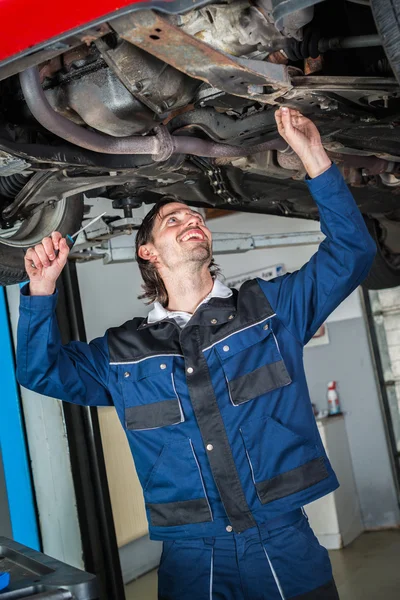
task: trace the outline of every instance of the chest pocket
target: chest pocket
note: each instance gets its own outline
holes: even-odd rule
[[[121,369],[120,377],[125,407],[125,427],[130,430],[147,430],[176,425],[185,421],[181,403],[176,391],[174,377],[174,357],[168,356],[160,356],[145,360],[135,364],[129,365]]]
[[[216,350],[223,368],[232,404],[237,406],[262,395],[291,383],[291,379],[284,362],[276,339],[269,322],[265,322],[238,333],[217,345]]]

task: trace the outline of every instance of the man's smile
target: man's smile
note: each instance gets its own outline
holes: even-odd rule
[[[186,232],[180,239],[181,242],[194,241],[205,241],[206,237],[202,230],[198,228],[193,228]]]

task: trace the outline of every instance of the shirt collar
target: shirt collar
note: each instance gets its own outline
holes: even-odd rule
[[[184,311],[171,311],[163,307],[159,302],[155,302],[152,309],[149,313],[147,319],[147,323],[154,323],[167,318],[178,318],[178,320],[184,319],[185,321],[193,315]],[[196,310],[203,304],[208,302],[212,298],[226,298],[231,297],[233,293],[232,290],[216,278],[214,282],[213,288],[210,293],[196,308]]]

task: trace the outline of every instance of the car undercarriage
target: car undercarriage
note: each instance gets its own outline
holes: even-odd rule
[[[188,2],[180,1],[146,8],[139,6],[49,45],[0,64],[0,284],[24,281],[23,252],[56,229],[68,234],[78,228],[84,216],[84,198],[107,198],[114,209],[121,210],[121,218],[105,218],[111,237],[138,228],[133,210],[167,196],[198,206],[317,220],[318,211],[304,184],[305,171],[299,159],[277,134],[274,113],[279,106],[294,107],[313,120],[321,132],[322,142],[332,161],[338,165],[380,248],[375,269],[367,284],[375,288],[400,285],[400,62],[396,42],[400,34],[395,18],[388,24],[386,0],[241,0]]]

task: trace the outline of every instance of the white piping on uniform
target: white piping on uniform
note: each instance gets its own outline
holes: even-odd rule
[[[178,401],[181,417],[181,422],[184,422],[185,420],[185,419],[180,399],[177,393],[175,384],[174,375],[175,374],[171,373],[172,387],[173,385],[174,392]]]
[[[225,375],[225,371],[224,374],[226,382],[228,389],[229,397],[231,402],[233,406],[237,407],[239,405],[234,404],[231,394],[229,383],[229,381],[226,374]]]
[[[202,351],[205,352],[213,347],[217,344],[218,344],[235,335],[250,328],[260,324],[270,319],[275,316],[276,316],[276,312],[270,316],[259,321],[234,332],[231,334],[221,339],[209,346],[203,349]]]
[[[281,354],[281,353],[280,349],[279,344],[276,337],[274,333],[272,331],[272,334],[274,338],[277,348],[279,353]]]
[[[249,463],[251,471],[253,482],[255,486],[256,484],[256,483],[255,479],[253,466],[248,453],[248,451],[246,448],[246,453]]]
[[[249,402],[253,400],[254,400],[255,397],[253,397],[246,400],[243,400],[239,403],[238,404],[234,404],[235,407],[240,406]],[[253,373],[251,372],[246,375],[250,375]]]
[[[272,331],[272,334],[274,338],[277,348],[282,360],[283,360],[282,354],[280,350],[279,344],[276,337],[274,333]],[[285,387],[291,384],[292,382],[292,380],[289,374],[289,379],[288,383],[287,383],[279,387]]]
[[[214,520],[213,518],[213,514],[211,508],[206,491],[204,482],[199,463],[194,450],[193,444],[191,439],[189,437],[189,440],[194,458],[196,462],[204,493],[209,509],[212,521]]]
[[[244,446],[245,448],[245,452],[247,457],[251,472],[252,478],[256,491],[257,495],[261,501],[257,488],[257,484],[256,484],[253,466],[247,449],[245,445],[242,429],[240,428],[239,430],[242,437]]]
[[[211,553],[211,559],[210,578],[210,600],[212,600],[212,596],[213,580],[213,562],[214,552],[214,548],[212,548]]]
[[[274,569],[267,552],[264,546],[263,547],[266,556],[272,573],[276,584],[280,594],[282,600],[286,600],[281,586],[277,575]]]
[[[249,456],[247,448],[245,446],[245,450],[249,464],[251,471],[253,482],[255,486],[256,484],[256,483],[255,479],[253,466]],[[243,439],[243,434],[241,429],[240,428],[240,432],[242,436]]]
[[[153,355],[145,357],[141,359],[134,361],[111,362],[108,364],[113,365],[120,365],[137,364],[146,360],[153,358],[170,357],[172,356],[177,357],[184,358],[183,355],[179,354],[156,354],[158,355]]]

